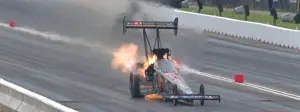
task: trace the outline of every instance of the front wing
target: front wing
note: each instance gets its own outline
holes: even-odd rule
[[[218,100],[220,102],[221,99],[220,95],[203,95],[193,94],[189,94],[187,95],[168,95],[164,96],[164,99],[171,100]]]

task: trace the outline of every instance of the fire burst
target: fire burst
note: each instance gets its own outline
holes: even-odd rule
[[[156,59],[157,61],[157,56],[156,55],[152,55],[148,60],[144,62],[143,67],[145,69],[147,69],[148,66],[154,63],[155,63]]]
[[[143,64],[143,67],[138,69],[139,74],[144,78],[146,77],[145,72],[145,71],[148,67],[150,65],[154,63],[155,63],[156,59],[157,61],[157,56],[155,55],[151,55],[153,56],[149,57],[147,61],[145,60]]]
[[[138,46],[132,43],[128,43],[130,44],[124,44],[114,52],[113,53],[112,68],[117,69],[121,69],[122,72],[126,73],[131,72],[135,72],[139,73],[142,77],[145,77],[145,71],[148,67],[148,66],[152,64],[156,61],[157,57],[156,55],[152,55],[148,60],[146,59],[142,62],[140,67],[137,67],[136,65],[138,58],[137,52],[138,50]]]
[[[115,70],[116,69],[120,68],[122,71],[123,72],[128,72],[132,71],[134,65],[135,65],[137,58],[137,54],[138,46],[134,44],[130,43],[129,44],[125,44],[121,45],[121,47],[114,52],[113,53],[113,57],[114,57],[112,61],[112,66]]]
[[[140,74],[144,79],[145,77],[145,70],[152,64],[157,60],[157,56],[153,54],[147,59],[144,59],[140,66],[136,66],[138,62],[138,55],[137,50],[138,52],[138,46],[132,43],[128,43],[130,44],[124,44],[114,52],[113,53],[112,68],[117,69],[121,69],[122,72],[126,73],[131,72]],[[177,65],[179,65],[174,59],[173,61],[178,68],[179,66]],[[171,59],[170,56],[169,59]],[[167,58],[166,56],[165,58]]]

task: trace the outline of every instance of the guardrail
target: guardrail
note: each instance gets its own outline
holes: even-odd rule
[[[3,112],[79,112],[77,111],[62,105],[47,98],[43,96],[37,94],[18,86],[11,83],[2,79],[0,79],[0,111]]]
[[[235,37],[244,38],[260,41],[265,43],[277,45],[285,47],[299,49],[300,47],[300,31],[298,30],[293,30],[274,26],[265,24],[245,21],[215,16],[208,15],[189,12],[179,10],[175,10],[177,16],[179,17],[179,23],[181,23],[185,26],[204,29],[204,31],[216,33]]]

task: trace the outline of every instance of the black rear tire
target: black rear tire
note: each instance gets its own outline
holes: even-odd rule
[[[142,97],[142,95],[140,95],[140,87],[139,89],[140,84],[139,83],[140,79],[139,75],[133,75],[131,72],[130,77],[130,92],[132,97],[135,98]]]
[[[199,93],[199,95],[205,95],[204,85],[202,84],[200,84]],[[200,103],[203,107],[204,104],[204,100],[201,100]]]

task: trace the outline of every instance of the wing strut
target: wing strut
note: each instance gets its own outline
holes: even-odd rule
[[[160,37],[160,29],[163,29],[174,30],[174,35],[177,36],[178,28],[178,18],[176,17],[173,22],[167,21],[128,21],[126,17],[124,17],[123,22],[123,34],[125,34],[126,33],[128,28],[131,29],[142,29],[143,31],[143,37],[145,52],[146,57],[147,61],[149,58],[149,54],[147,54],[155,49],[161,49],[162,47],[162,45]],[[152,48],[150,44],[150,42],[147,34],[146,29],[156,29],[156,36],[154,46],[152,50]]]

